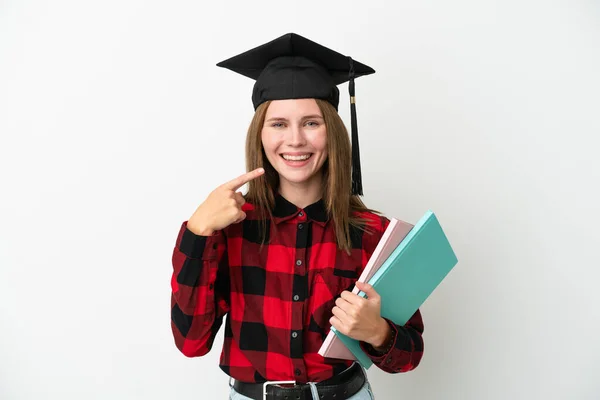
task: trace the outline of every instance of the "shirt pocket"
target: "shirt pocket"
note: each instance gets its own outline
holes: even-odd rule
[[[312,287],[311,294],[321,298],[323,296],[328,297],[328,300],[337,298],[344,290],[352,291],[358,278],[357,272],[352,270],[341,270],[334,268],[325,268],[315,273],[312,283]]]
[[[334,296],[341,294],[341,292],[345,290],[352,291],[356,282],[360,278],[356,269],[348,269],[328,268],[321,271],[320,272],[322,279],[326,285],[330,287]]]
[[[330,327],[329,320],[332,315],[332,310],[335,305],[335,301],[344,290],[352,290],[357,278],[345,271],[341,273],[333,268],[326,268],[315,272],[311,280],[310,295],[308,305],[308,318],[305,322],[310,325],[311,323],[311,316],[321,329],[322,339],[324,339]]]

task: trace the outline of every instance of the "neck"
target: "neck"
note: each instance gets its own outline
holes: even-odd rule
[[[300,208],[304,208],[314,203],[322,198],[323,193],[321,175],[315,176],[310,181],[298,183],[288,181],[283,179],[280,181],[279,192],[285,199]]]

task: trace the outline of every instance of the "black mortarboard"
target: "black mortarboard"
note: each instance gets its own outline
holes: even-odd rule
[[[329,101],[337,111],[339,100],[339,91],[336,85],[349,81],[352,135],[352,195],[362,195],[362,187],[354,86],[354,78],[374,73],[373,69],[348,57],[294,33],[289,33],[267,43],[221,62],[217,66],[226,68],[256,80],[253,91],[252,100],[255,109],[265,101],[274,100],[309,98],[317,98]]]

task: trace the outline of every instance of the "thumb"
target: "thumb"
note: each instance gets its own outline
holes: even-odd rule
[[[232,223],[235,224],[242,222],[246,217],[246,213],[242,211],[240,211],[239,215],[238,213],[238,218]]]
[[[363,282],[358,282],[357,280],[356,285],[357,287],[366,294],[368,299],[375,299],[380,298],[378,294],[373,287],[373,286],[367,283]]]

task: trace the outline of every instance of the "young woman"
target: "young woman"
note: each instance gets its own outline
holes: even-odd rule
[[[390,373],[406,372],[418,366],[423,353],[423,324],[419,310],[404,327],[380,317],[380,296],[370,285],[356,282],[387,226],[389,220],[365,207],[358,194],[362,190],[356,173],[358,153],[355,128],[352,149],[347,131],[337,111],[339,93],[336,84],[349,80],[353,92],[354,77],[373,72],[370,68],[295,34],[289,34],[219,64],[257,80],[252,97],[256,112],[248,130],[246,152],[248,172],[216,188],[181,227],[173,254],[172,305],[172,328],[177,348],[188,357],[202,356],[209,351],[225,316],[226,320],[220,367],[232,379],[230,399],[374,399],[365,371],[356,362],[321,357],[318,352],[331,327],[359,341],[363,349],[378,368]],[[363,298],[351,292],[354,284],[368,295]],[[248,191],[245,196],[238,190],[247,183]]]

